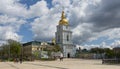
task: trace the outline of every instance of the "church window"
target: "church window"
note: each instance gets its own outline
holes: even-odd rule
[[[67,41],[69,41],[69,35],[67,35]]]
[[[39,50],[39,48],[36,49]]]
[[[66,29],[68,29],[68,26],[66,26]]]
[[[58,34],[58,43],[60,40],[60,36]]]

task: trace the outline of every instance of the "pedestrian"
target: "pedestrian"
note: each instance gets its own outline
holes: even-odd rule
[[[61,53],[60,56],[60,61],[63,61],[63,53]]]
[[[14,58],[14,63],[16,63],[16,58]]]
[[[22,63],[22,58],[20,58],[20,63]]]
[[[16,58],[14,58],[14,63],[18,63],[20,61]]]

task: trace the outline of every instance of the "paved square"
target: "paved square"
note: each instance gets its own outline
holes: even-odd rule
[[[120,65],[109,65],[101,64],[101,60],[89,60],[75,59],[64,59],[64,61],[58,61],[60,60],[54,61],[41,61],[27,62],[23,62],[22,64],[18,63],[8,62],[0,62],[0,69],[120,69]]]

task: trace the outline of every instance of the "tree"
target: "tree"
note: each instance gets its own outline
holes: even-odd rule
[[[78,53],[78,54],[82,52],[80,51],[82,51],[80,47],[77,49],[76,48],[76,53]]]
[[[8,50],[9,52],[8,45],[7,44],[3,44],[1,47],[0,51],[1,53],[1,58],[7,59],[5,58],[9,57],[9,53]]]
[[[89,51],[87,49],[83,49],[82,52],[87,53]]]
[[[55,45],[54,48],[54,52],[58,52],[62,50],[61,49],[59,45]]]
[[[8,45],[10,49],[10,56],[15,57],[16,57],[20,56],[21,52],[21,44],[18,42],[14,40],[8,40]]]
[[[18,42],[14,40],[11,40],[11,39],[7,41],[7,43],[2,45],[0,51],[1,58],[6,59],[12,58],[20,56],[21,52],[21,44]]]
[[[35,59],[38,59],[40,56],[40,51],[34,51],[34,54],[33,55]]]
[[[93,48],[89,51],[92,53],[97,53],[101,54],[104,53],[104,49],[96,47],[97,48]]]
[[[106,48],[105,50],[104,48],[105,54],[105,56],[108,58],[114,58],[115,56],[115,55],[114,51],[109,49],[110,48]]]

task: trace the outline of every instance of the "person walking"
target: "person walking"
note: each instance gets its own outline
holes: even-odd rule
[[[22,63],[22,58],[20,58],[20,63]]]
[[[63,53],[61,53],[60,56],[60,61],[63,61]]]

